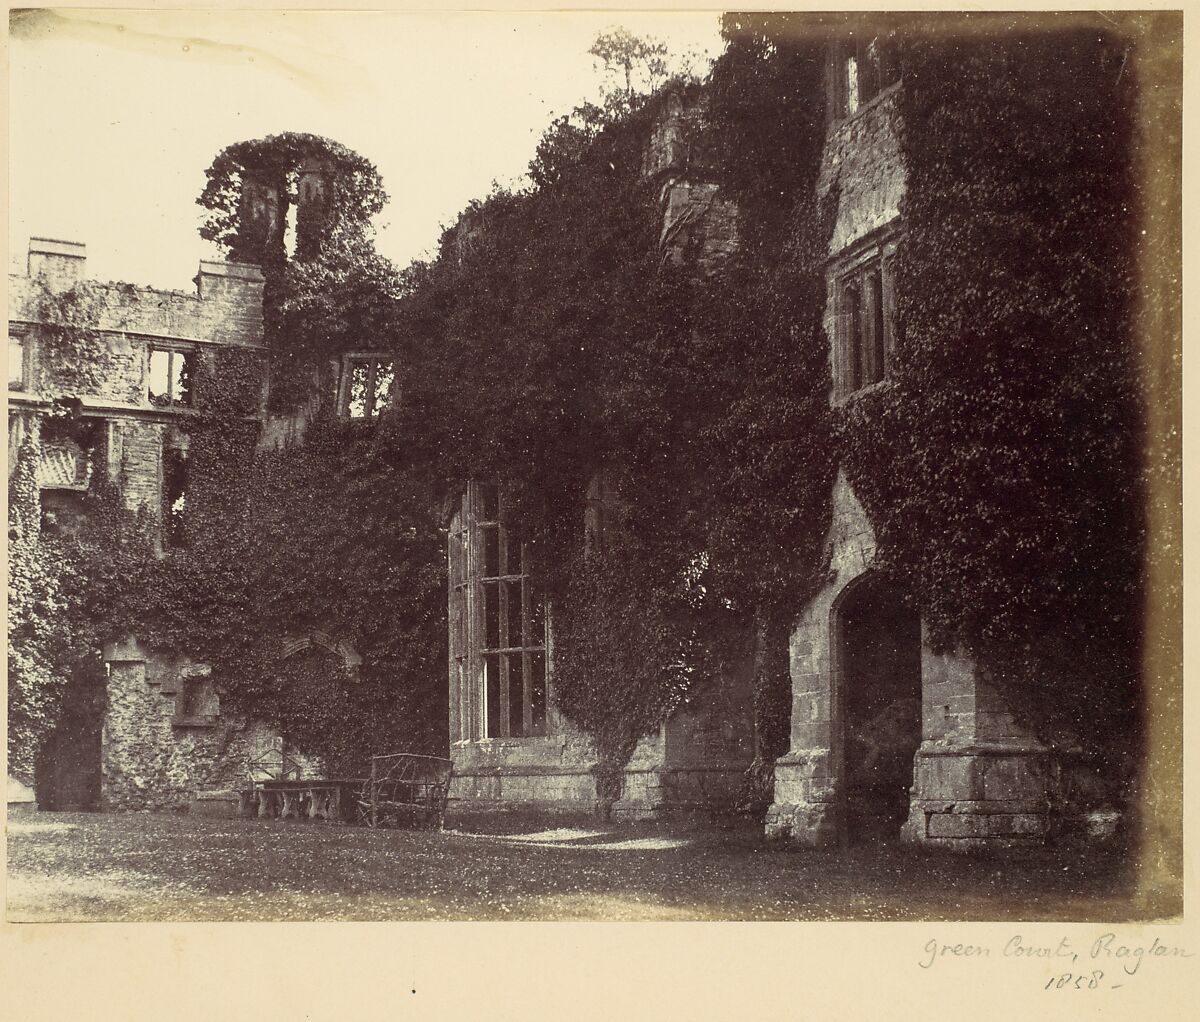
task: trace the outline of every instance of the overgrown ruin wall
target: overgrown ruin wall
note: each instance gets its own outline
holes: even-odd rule
[[[80,452],[88,467],[76,481],[42,457],[41,489],[43,508],[66,520],[81,507],[79,490],[98,481],[93,468],[105,465],[128,510],[143,513],[156,528],[162,525],[164,450],[187,447],[186,428],[193,407],[160,407],[149,402],[150,348],[158,347],[209,362],[220,347],[262,349],[262,275],[256,266],[201,261],[194,294],[86,281],[86,248],[78,243],[31,239],[26,274],[9,274],[10,330],[24,346],[23,379],[9,390],[10,474],[14,449],[27,436],[41,437],[35,426],[56,398],[77,398],[82,419],[97,424],[97,448]],[[224,708],[204,666],[179,662],[140,648],[134,639],[107,648],[108,684],[98,698],[74,691],[70,698],[87,699],[89,706],[68,706],[38,780],[39,799],[49,806],[108,809],[179,808],[191,804],[199,790],[238,788],[245,782],[247,758],[279,745],[279,735]],[[103,346],[102,375],[84,389],[42,341],[39,326],[55,296],[84,294],[88,314]]]
[[[748,662],[737,671],[701,684],[655,735],[641,739],[626,768],[621,799],[613,806],[614,818],[634,819],[697,813],[705,815],[732,810],[742,794],[743,776],[753,757],[752,678]],[[540,811],[587,813],[597,805],[594,769],[597,760],[588,740],[551,709],[547,736],[486,739],[453,743],[452,811],[508,810],[529,809]]]
[[[222,709],[215,693],[206,693],[211,713],[185,716],[183,686],[188,679],[205,679],[209,668],[149,653],[146,660],[110,659],[106,709],[101,742],[101,806],[104,810],[185,808],[191,805],[199,792],[235,792],[246,785],[247,763],[279,745],[274,730]],[[231,810],[235,800],[228,794],[225,799]],[[125,657],[129,652],[113,652],[110,656]]]
[[[744,775],[754,756],[752,664],[745,662],[727,674],[703,682],[653,736],[641,739],[625,771],[622,796],[612,809],[615,818],[640,818],[686,813],[716,814],[731,810],[743,795]],[[451,676],[451,755],[454,761],[452,810],[533,808],[539,810],[590,812],[596,805],[595,756],[586,737],[574,731],[551,704],[547,717],[548,736],[460,740],[455,681]],[[643,155],[642,174],[658,187],[662,222],[659,243],[663,258],[698,266],[701,273],[715,273],[738,248],[737,207],[722,196],[700,149],[704,112],[703,98],[667,94]],[[584,543],[585,523],[580,521],[580,543]]]
[[[923,631],[913,638],[921,706],[919,719],[892,714],[891,726],[911,730],[900,738],[909,752],[906,765],[905,815],[898,837],[958,850],[1038,842],[1079,814],[1081,807],[1066,804],[1061,761],[1020,727],[970,659],[950,651],[934,652]],[[804,844],[827,844],[853,837],[861,750],[849,708],[865,677],[855,672],[846,609],[857,586],[869,582],[877,545],[871,524],[844,473],[839,472],[833,491],[831,527],[825,541],[830,555],[830,577],[802,612],[789,642],[793,700],[790,750],[776,762],[775,797],[765,822],[767,835]],[[850,386],[847,315],[839,302],[843,276],[873,262],[882,266],[882,307],[892,315],[888,263],[895,246],[906,179],[898,140],[897,86],[884,90],[852,115],[830,125],[818,185],[821,195],[837,190],[838,204],[829,252],[825,327],[831,348],[835,404],[852,404],[861,392]],[[1083,830],[1104,830],[1106,819],[1084,823]],[[904,658],[896,651],[892,658],[894,671]]]

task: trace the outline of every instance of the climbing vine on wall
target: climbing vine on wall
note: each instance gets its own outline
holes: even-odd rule
[[[565,715],[592,737],[602,763],[602,803],[616,797],[613,781],[641,735],[653,733],[700,670],[704,644],[676,646],[628,677],[630,698],[613,698],[615,680],[596,649],[624,645],[634,617],[673,624],[672,643],[702,627],[716,646],[760,622],[771,654],[760,657],[759,769],[769,787],[770,763],[786,749],[790,706],[786,645],[789,620],[821,576],[833,461],[827,414],[828,362],[821,263],[831,221],[812,201],[823,141],[823,109],[811,102],[823,71],[820,43],[775,40],[762,19],[728,18],[729,48],[710,81],[708,122],[689,138],[693,177],[718,180],[740,209],[739,236],[749,240],[719,275],[697,263],[702,235],[683,248],[678,264],[660,250],[659,182],[643,177],[643,158],[657,119],[674,94],[683,109],[708,102],[695,85],[677,84],[630,114],[605,119],[593,110],[555,122],[537,147],[528,193],[496,195],[470,209],[444,240],[438,260],[414,273],[401,307],[405,333],[421,337],[395,427],[397,457],[441,468],[440,483],[452,494],[468,477],[500,479],[556,604],[554,692]],[[605,466],[618,468],[623,557],[639,566],[611,585],[613,560],[580,564],[584,496],[590,478]],[[650,644],[669,642],[657,625],[643,638]]]
[[[65,289],[54,287],[42,275],[31,278],[27,314],[35,324],[42,367],[34,389],[43,389],[74,396],[85,393],[93,393],[112,372],[113,355],[108,342],[100,328],[103,314],[119,320],[121,307],[133,301],[134,286],[126,284],[99,285],[86,281],[80,281]]]
[[[902,50],[901,140],[908,177],[896,282],[899,345],[892,384],[847,408],[838,425],[843,461],[877,531],[880,567],[902,579],[913,593],[935,643],[974,653],[1019,717],[1042,737],[1099,751],[1136,717],[1141,557],[1145,546],[1140,473],[1141,415],[1133,345],[1138,194],[1132,172],[1135,75],[1123,73],[1130,43],[1117,34],[1090,28],[994,38],[910,35]]]
[[[143,582],[152,559],[152,543],[147,518],[127,513],[115,488],[106,481],[107,470],[101,457],[93,466],[93,484],[84,496],[80,528],[43,532],[38,476],[40,441],[56,434],[87,442],[94,425],[65,414],[56,417],[30,416],[9,484],[8,543],[8,747],[10,772],[32,785],[39,751],[58,722],[70,686],[101,675],[100,645],[112,636],[113,613],[127,587]]]
[[[35,622],[74,615],[79,658],[102,630],[135,629],[152,644],[210,663],[229,700],[288,729],[339,769],[358,770],[354,757],[399,741],[436,750],[444,740],[445,663],[441,507],[471,479],[498,479],[555,606],[555,691],[560,710],[595,742],[600,803],[611,806],[638,738],[652,733],[739,634],[756,638],[754,803],[769,800],[771,763],[788,748],[790,704],[787,641],[795,616],[824,577],[833,472],[844,466],[877,531],[877,567],[906,585],[938,645],[970,651],[1040,734],[1103,745],[1105,720],[1126,723],[1134,708],[1143,528],[1139,515],[1140,411],[1132,358],[1136,194],[1130,165],[1133,85],[1121,39],[1093,31],[1026,38],[904,35],[899,105],[907,183],[897,264],[897,353],[891,382],[831,413],[824,270],[838,189],[815,199],[824,135],[824,30],[797,33],[788,17],[726,15],[726,47],[702,95],[694,82],[671,86],[684,105],[708,103],[698,165],[738,207],[739,249],[718,275],[705,273],[693,244],[678,263],[662,254],[659,183],[643,177],[643,152],[665,97],[578,111],[553,123],[534,152],[529,187],[474,203],[444,236],[437,259],[399,273],[370,246],[370,221],[386,198],[369,161],[316,136],[287,134],[228,147],[209,168],[203,233],[234,257],[264,264],[271,409],[283,413],[325,395],[299,446],[257,450],[264,367],[256,353],[226,350],[196,366],[186,547],[159,561],[126,545],[123,565],[52,566],[40,545],[13,560],[19,678],[49,677],[62,659]],[[366,349],[396,358],[402,401],[376,423],[338,422],[329,406],[333,364],[342,352]],[[94,351],[99,297],[79,288],[40,311],[68,364],[86,363]],[[621,527],[588,558],[581,553],[584,494],[597,471],[618,467]],[[364,658],[357,673],[319,659],[281,660],[278,638],[316,629],[345,638]],[[326,196],[298,218],[291,252],[285,234],[302,167],[332,167]],[[54,683],[17,698],[18,735],[35,733],[53,715]],[[29,465],[15,476],[12,507],[29,506]],[[275,190],[257,206],[242,199],[247,181]],[[85,598],[74,578],[114,579]]]
[[[376,168],[367,159],[332,140],[309,134],[289,132],[227,146],[208,167],[206,187],[196,201],[206,210],[200,234],[223,248],[230,259],[260,265],[264,274],[264,334],[271,353],[270,410],[288,413],[311,399],[314,391],[330,386],[330,362],[342,352],[379,347],[396,333],[390,329],[390,313],[400,292],[400,276],[390,262],[373,251],[373,218],[386,204],[387,196]],[[289,212],[294,209],[294,233],[289,228]]]
[[[289,209],[296,203],[299,171],[309,167],[327,167],[331,186],[321,205],[321,219],[297,223],[299,257],[312,256],[321,246],[351,247],[372,234],[371,219],[382,210],[387,200],[380,176],[369,160],[333,140],[305,133],[288,132],[226,146],[206,171],[206,186],[196,202],[206,210],[200,234],[228,251],[231,260],[263,264],[265,272],[287,261],[286,230]],[[243,200],[247,180],[275,191],[273,197],[262,196],[262,210],[248,209]]]
[[[709,294],[726,318],[710,317],[723,341],[715,363],[727,368],[720,395],[721,411],[704,433],[711,483],[705,514],[714,585],[750,619],[755,639],[755,759],[750,771],[749,803],[763,809],[771,801],[774,761],[787,751],[790,740],[791,682],[787,644],[795,617],[824,577],[834,459],[828,410],[829,346],[823,324],[825,304],[824,264],[838,198],[836,187],[820,202],[815,194],[825,137],[823,96],[825,44],[821,33],[797,33],[787,17],[737,14],[722,19],[727,46],[711,75],[712,131],[721,141],[723,187],[738,204],[741,247],[735,269]]]

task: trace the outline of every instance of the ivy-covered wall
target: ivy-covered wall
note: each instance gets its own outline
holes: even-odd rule
[[[164,329],[229,342],[195,364],[199,408],[185,429],[193,482],[184,523],[187,548],[162,559],[80,563],[110,608],[85,607],[88,629],[137,627],[148,643],[209,666],[229,705],[273,722],[339,772],[357,772],[370,749],[446,748],[444,510],[472,480],[498,483],[552,605],[550,734],[457,749],[462,791],[477,800],[597,801],[602,809],[651,808],[698,792],[763,813],[778,834],[833,836],[846,809],[848,635],[871,587],[896,596],[895,618],[913,622],[922,701],[905,833],[923,841],[1040,840],[1068,802],[1099,812],[1128,803],[1139,789],[1143,559],[1175,561],[1146,538],[1147,470],[1169,509],[1179,486],[1177,449],[1145,450],[1145,405],[1135,358],[1146,317],[1139,148],[1158,141],[1138,98],[1161,35],[1146,19],[1029,20],[1021,33],[998,16],[729,15],[722,21],[727,47],[707,79],[577,110],[551,124],[532,156],[529,187],[476,201],[445,235],[436,258],[399,271],[374,251],[369,222],[387,198],[373,165],[333,141],[292,133],[236,143],[216,155],[202,196],[204,235],[263,271],[202,271],[199,298],[163,296]],[[136,288],[96,291],[77,284],[72,252],[49,252],[48,290],[21,292],[77,374],[111,363],[122,384],[102,399],[76,379],[73,404],[26,397],[27,408],[62,418],[134,390],[128,350],[94,343],[150,312]],[[348,351],[390,362],[397,378],[392,407],[368,421],[348,419],[333,399]],[[171,437],[163,417],[136,415],[105,449],[148,467]],[[264,367],[237,344],[246,309],[206,319],[202,310],[261,286]],[[582,542],[589,483],[611,471],[621,510],[604,543]],[[285,636],[329,633],[359,651],[360,666],[292,657]],[[852,51],[856,68],[889,55],[880,93],[838,107]],[[31,671],[61,659],[32,621],[36,594],[18,619]],[[37,584],[84,608],[71,575]],[[137,536],[135,498],[126,487],[124,536]],[[120,485],[117,459],[100,476]]]
[[[166,292],[87,280],[84,245],[31,240],[28,275],[10,275],[10,329],[23,343],[23,377],[9,391],[10,465],[10,713],[10,765],[45,807],[156,808],[187,805],[198,790],[236,786],[244,777],[248,743],[262,743],[275,733],[228,705],[212,718],[181,723],[177,696],[183,685],[178,659],[165,647],[142,650],[137,664],[102,660],[101,648],[141,623],[121,608],[133,599],[153,606],[167,595],[154,589],[167,569],[158,557],[171,543],[164,497],[170,450],[186,450],[198,417],[215,411],[198,392],[187,407],[164,409],[148,400],[150,347],[189,354],[195,374],[218,359],[217,348],[230,345],[249,354],[256,398],[244,412],[255,415],[263,386],[261,346],[262,276],[255,267],[202,262],[196,293]]]

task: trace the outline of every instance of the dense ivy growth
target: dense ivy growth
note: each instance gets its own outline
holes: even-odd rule
[[[727,47],[711,73],[712,131],[720,141],[722,184],[738,205],[740,254],[733,270],[711,297],[726,318],[712,317],[722,339],[716,363],[725,367],[718,398],[721,411],[704,432],[711,496],[705,508],[708,548],[716,589],[753,621],[755,637],[755,760],[751,770],[751,800],[762,807],[771,802],[774,760],[786,752],[790,741],[791,687],[787,641],[795,618],[824,576],[834,462],[828,411],[829,345],[823,323],[826,296],[823,268],[838,197],[836,186],[822,202],[815,197],[825,135],[823,96],[825,47],[822,35],[793,33],[777,17],[737,14],[722,20]]]
[[[319,215],[297,218],[293,248],[298,259],[310,258],[326,247],[345,249],[359,247],[372,233],[372,218],[382,210],[387,200],[378,171],[367,159],[333,140],[305,133],[287,132],[226,146],[206,171],[206,186],[196,202],[205,209],[200,236],[221,246],[232,260],[261,264],[266,272],[283,267],[288,261],[287,227],[289,210],[299,202],[298,188],[300,172],[307,168],[327,168],[332,187],[319,207]],[[248,216],[243,197],[247,180],[274,190],[274,203],[270,218],[265,210],[258,217]]]
[[[839,425],[842,457],[879,535],[878,565],[907,584],[937,645],[962,648],[976,656],[1019,718],[1046,739],[1121,754],[1110,738],[1128,733],[1137,711],[1144,498],[1141,483],[1142,415],[1135,360],[1136,228],[1141,210],[1132,168],[1135,76],[1124,72],[1129,42],[1118,35],[1089,28],[990,38],[910,35],[902,48],[901,142],[908,176],[896,281],[899,349],[891,384],[848,408]],[[1132,754],[1136,743],[1116,743]]]
[[[433,491],[453,495],[470,479],[498,479],[556,609],[554,683],[560,709],[593,739],[600,762],[599,793],[606,804],[619,794],[620,772],[640,736],[653,732],[693,677],[678,653],[689,629],[672,603],[686,587],[685,574],[704,544],[693,513],[700,478],[691,469],[698,451],[692,448],[707,387],[703,341],[693,329],[697,284],[684,269],[664,264],[656,243],[661,224],[654,184],[640,174],[644,148],[656,110],[643,106],[612,120],[592,111],[557,121],[543,138],[530,169],[533,186],[525,193],[499,193],[468,211],[446,236],[436,262],[414,270],[402,310],[402,334],[421,338],[421,346],[405,352],[404,402],[381,436],[396,461],[428,473]],[[589,480],[607,466],[618,466],[624,506],[622,548],[638,570],[622,573],[618,604],[611,561],[581,565],[584,500]],[[618,681],[608,660],[590,653],[626,642],[646,655]]]
[[[228,147],[209,170],[202,235],[265,267],[268,368],[251,353],[227,351],[197,368],[186,549],[120,566],[18,559],[9,636],[26,636],[17,727],[32,736],[53,714],[53,685],[39,704],[37,679],[121,627],[210,664],[231,700],[277,724],[338,772],[357,772],[369,750],[443,746],[446,690],[442,511],[470,480],[496,480],[554,605],[554,694],[561,712],[594,741],[601,806],[619,799],[624,765],[698,683],[754,643],[756,751],[748,800],[760,808],[770,801],[773,762],[788,749],[791,698],[787,642],[797,615],[826,577],[832,484],[839,466],[847,473],[877,532],[876,569],[898,581],[918,607],[936,645],[972,653],[1024,722],[1045,738],[1103,753],[1136,712],[1143,548],[1142,410],[1134,360],[1138,195],[1132,166],[1135,93],[1123,38],[1090,28],[1018,35],[923,33],[921,21],[899,22],[901,147],[907,178],[896,267],[897,350],[889,381],[832,410],[824,266],[840,195],[836,175],[817,199],[825,129],[825,46],[845,20],[735,14],[722,20],[726,47],[705,85],[677,81],[651,98],[631,91],[636,60],[657,80],[661,53],[614,36],[597,55],[625,74],[622,94],[554,121],[537,146],[524,191],[500,191],[472,205],[444,235],[437,258],[399,272],[372,250],[369,221],[386,199],[370,162],[327,140],[292,133]],[[737,206],[738,250],[713,274],[695,243],[673,256],[662,247],[662,182],[645,173],[645,148],[672,97],[697,118],[689,171]],[[376,348],[396,359],[401,400],[375,423],[340,422],[329,405],[338,355]],[[276,414],[304,410],[304,443],[257,450],[264,370]],[[583,548],[585,492],[599,472],[618,482],[612,523],[602,540]],[[291,253],[284,233],[302,165],[332,167],[329,196],[298,219]],[[319,629],[351,644],[364,658],[358,671],[317,649],[284,658],[282,640]],[[37,608],[87,622],[71,651],[56,650]],[[249,180],[277,190],[274,227],[240,198]],[[88,596],[78,578],[138,579]],[[29,503],[29,470],[14,480],[14,507]]]
[[[269,398],[271,411],[288,413],[310,401],[314,393],[330,387],[330,360],[345,351],[378,347],[396,332],[389,326],[401,282],[394,266],[375,252],[373,218],[388,201],[378,171],[368,160],[336,142],[309,134],[289,132],[227,146],[207,169],[207,185],[197,201],[205,210],[200,235],[221,245],[230,259],[258,264],[264,272],[264,328],[272,359]]]
[[[8,742],[9,772],[32,786],[39,754],[60,718],[65,700],[76,690],[85,689],[104,676],[100,646],[112,636],[112,612],[129,585],[138,585],[153,558],[148,517],[127,513],[101,459],[93,468],[94,485],[85,496],[86,528],[43,533],[38,474],[40,444],[64,437],[87,445],[95,442],[95,425],[59,409],[58,414],[29,418],[8,487]]]
[[[642,577],[643,567],[627,544],[618,543],[607,549],[571,558],[569,580],[562,590],[555,620],[555,696],[559,709],[591,738],[597,752],[596,785],[601,811],[606,814],[621,796],[625,769],[641,737],[653,734],[693,687],[702,644],[689,617],[682,612],[680,588]]]
[[[563,713],[593,738],[601,764],[602,802],[616,797],[622,768],[640,736],[653,733],[696,680],[715,669],[715,651],[740,648],[736,635],[761,633],[758,770],[769,796],[770,763],[786,749],[790,708],[786,647],[790,622],[821,575],[832,462],[826,403],[829,376],[821,266],[830,222],[812,202],[823,140],[823,111],[812,103],[824,67],[819,41],[776,44],[765,37],[762,20],[728,18],[725,27],[730,46],[711,78],[709,100],[693,85],[677,84],[648,103],[622,105],[617,117],[590,108],[555,123],[538,146],[527,193],[500,193],[470,209],[444,240],[438,260],[415,271],[402,306],[405,334],[425,340],[412,356],[403,405],[393,423],[396,457],[425,465],[450,493],[470,478],[497,478],[509,494],[555,605],[555,696]],[[643,175],[645,148],[673,92],[685,110],[711,103],[707,126],[692,129],[690,175],[718,181],[740,209],[739,236],[749,240],[719,275],[706,273],[694,243],[677,263],[661,250],[660,182]],[[590,479],[607,467],[620,482],[620,555],[610,548],[581,562],[583,499]]]

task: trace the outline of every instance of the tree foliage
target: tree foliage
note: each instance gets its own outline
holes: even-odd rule
[[[622,27],[616,27],[599,35],[588,52],[601,63],[610,81],[605,90],[605,109],[610,117],[631,112],[638,104],[664,84],[668,76],[668,47],[659,40],[637,36]]]

